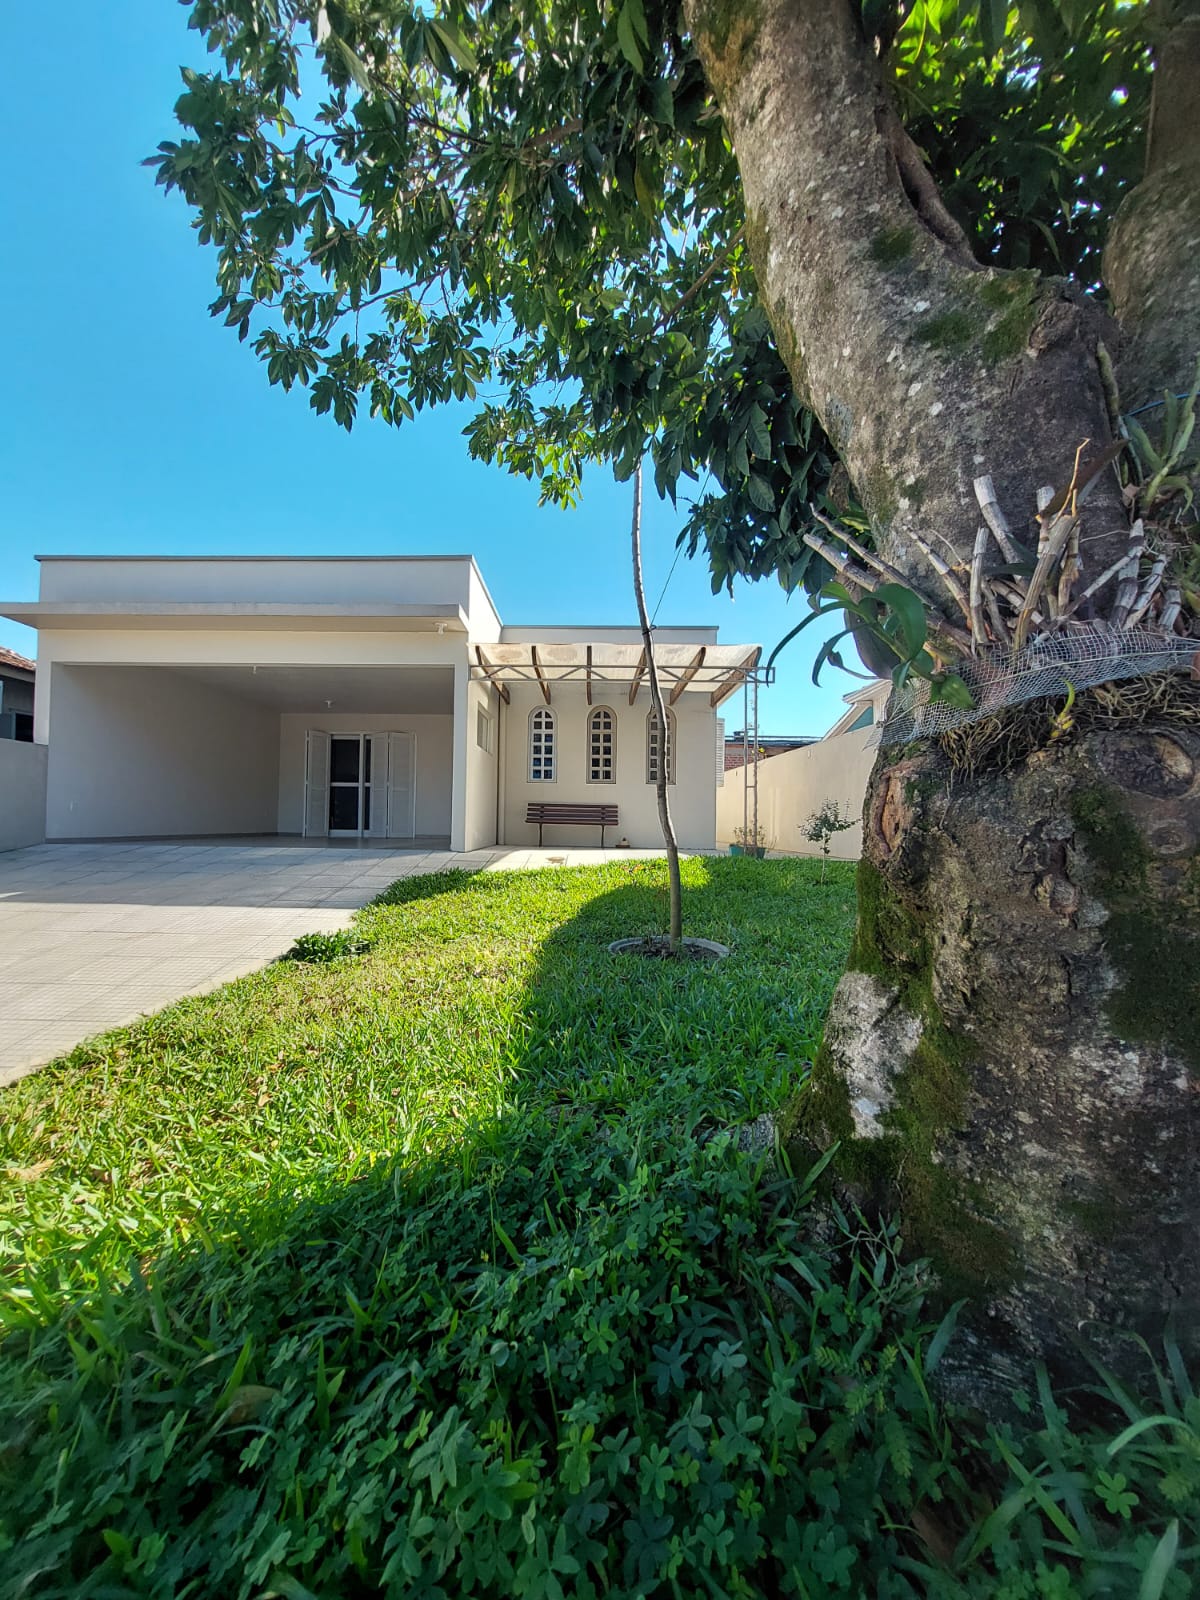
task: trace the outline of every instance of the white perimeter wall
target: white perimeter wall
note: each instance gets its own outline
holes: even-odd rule
[[[303,830],[306,731],[311,728],[333,733],[355,733],[412,732],[415,736],[416,774],[416,835],[449,837],[451,829],[452,716],[446,715],[358,714],[316,711],[309,713],[283,713],[279,718],[279,780],[278,831],[283,834],[300,834]]]
[[[45,835],[47,746],[0,738],[0,852],[43,842]]]
[[[862,850],[861,818],[867,784],[877,751],[868,744],[875,730],[868,728],[836,736],[758,762],[758,822],[772,848],[794,854],[821,855],[819,847],[803,838],[802,825],[827,800],[835,801],[857,821],[855,827],[833,836],[830,854],[834,859],[857,860]],[[743,826],[745,769],[726,771],[724,787],[718,791],[717,839],[724,846],[732,841],[734,830]]]
[[[46,834],[49,839],[272,832],[275,826],[278,782],[278,714],[161,668],[56,665],[51,668],[53,732],[48,765]]]
[[[537,688],[511,685],[511,702],[503,714],[503,842],[509,846],[537,846],[537,826],[524,822],[529,800],[570,803],[616,803],[619,807],[619,825],[605,832],[605,845],[613,845],[624,834],[634,848],[657,848],[663,846],[654,787],[646,782],[646,721],[650,703],[644,683],[634,706],[628,706],[628,687],[614,683],[611,696],[604,697],[600,685],[593,688],[594,703],[607,705],[616,714],[616,784],[594,784],[587,782],[586,721],[588,710],[583,687],[553,688],[552,708],[557,715],[558,757],[555,783],[528,781],[528,713],[545,702]],[[716,832],[716,714],[709,707],[707,694],[684,694],[676,706],[675,783],[669,788],[672,817],[681,848],[713,849]],[[599,828],[555,826],[545,828],[544,846],[599,846]]]

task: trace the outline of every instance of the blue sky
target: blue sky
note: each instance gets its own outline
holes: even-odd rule
[[[122,0],[106,5],[68,0],[57,8],[53,47],[26,53],[0,98],[1,147],[20,154],[7,168],[0,284],[8,311],[0,432],[0,598],[36,599],[36,553],[474,553],[505,622],[633,623],[628,559],[630,489],[596,469],[575,512],[538,508],[536,487],[469,459],[460,431],[467,413],[427,412],[398,431],[364,419],[350,435],[309,411],[306,392],[273,389],[251,351],[208,315],[214,257],[198,245],[179,196],[165,197],[139,161],[173,133],[179,64],[203,59],[183,7],[164,0]],[[773,644],[802,616],[803,596],[789,602],[774,582],[738,586],[734,599],[711,596],[706,565],[680,557],[656,616],[660,624],[716,623],[724,641]],[[834,720],[855,680],[828,669],[818,689],[809,681],[816,629],[780,658],[778,683],[761,695],[762,733],[820,732]],[[681,515],[649,493],[645,525],[646,588],[653,608],[671,571]],[[32,631],[0,618],[0,644],[33,655],[37,642]],[[739,696],[725,710],[730,727],[742,716]]]

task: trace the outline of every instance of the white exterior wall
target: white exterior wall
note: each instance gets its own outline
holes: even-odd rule
[[[0,852],[43,842],[45,837],[47,746],[0,738]]]
[[[465,848],[469,850],[482,848],[497,843],[497,815],[499,756],[502,733],[499,694],[478,682],[470,682],[467,696],[466,733],[466,798],[464,832]],[[491,719],[492,748],[490,752],[484,750],[478,743],[478,714],[482,709]]]
[[[587,781],[586,721],[589,710],[582,685],[552,687],[558,745],[555,783],[529,782],[528,714],[545,702],[536,686],[514,685],[503,718],[503,843],[510,846],[537,845],[537,827],[524,821],[528,802],[615,803],[619,808],[619,824],[605,833],[606,846],[625,836],[634,848],[657,848],[663,845],[654,786],[646,782],[646,726],[650,705],[644,683],[633,706],[629,706],[627,685],[593,685],[593,704],[608,706],[616,715],[616,783],[595,785]],[[707,694],[684,694],[674,708],[676,723],[675,780],[670,789],[671,812],[679,844],[686,849],[713,849],[716,833],[715,788],[717,716],[709,707]],[[598,846],[599,827],[555,826],[545,829],[545,845]]]
[[[108,666],[70,666],[58,662],[49,671],[54,713],[54,734],[48,761],[46,835],[51,839],[273,832],[277,810],[278,754],[277,715],[266,709],[166,670]]]
[[[758,819],[769,847],[793,854],[820,856],[820,847],[804,839],[801,828],[826,799],[838,802],[842,810],[859,819],[854,827],[833,836],[830,853],[833,859],[858,860],[862,849],[861,819],[866,789],[876,752],[871,742],[875,729],[867,728],[826,738],[808,746],[761,760],[758,765]],[[726,771],[724,786],[717,791],[717,840],[724,846],[732,841],[734,830],[743,827],[745,769]]]
[[[308,713],[283,713],[279,718],[279,794],[277,824],[279,834],[303,833],[306,747],[306,730],[317,729],[332,733],[362,733],[409,732],[415,734],[416,786],[415,832],[419,837],[450,837],[451,820],[452,718],[448,715],[411,715],[336,713],[325,710]]]

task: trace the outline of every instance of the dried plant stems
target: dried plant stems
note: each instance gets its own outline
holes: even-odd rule
[[[974,478],[973,489],[982,515],[968,563],[946,559],[919,532],[909,531],[907,536],[924,557],[965,622],[966,628],[939,612],[923,595],[928,628],[962,653],[976,655],[987,645],[1018,652],[1028,643],[1034,628],[1044,635],[1059,633],[1112,584],[1116,586],[1110,603],[1101,602],[1101,615],[1086,614],[1089,622],[1117,633],[1145,624],[1166,635],[1178,631],[1184,612],[1181,586],[1167,580],[1168,556],[1155,551],[1143,577],[1147,554],[1145,525],[1140,517],[1131,524],[1126,552],[1076,594],[1076,587],[1083,576],[1081,506],[1125,444],[1117,440],[1083,467],[1084,440],[1076,451],[1070,481],[1058,491],[1046,484],[1036,491],[1039,530],[1036,557],[1013,535],[989,474]],[[873,594],[889,583],[911,587],[903,573],[812,507],[812,514],[837,543],[831,543],[814,532],[803,534],[804,542],[829,562],[846,583]],[[998,570],[988,571],[991,538],[1006,564]]]
[[[1011,563],[1016,563],[1029,555],[1014,540],[1002,510],[998,503],[992,478],[988,475],[982,475],[974,480],[974,492],[985,520],[1006,560]]]
[[[987,627],[983,612],[983,566],[989,542],[989,529],[986,524],[978,529],[971,562],[969,596],[969,612],[973,642],[973,650],[975,654],[987,638]]]

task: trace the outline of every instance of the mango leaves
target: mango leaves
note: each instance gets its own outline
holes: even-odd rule
[[[625,472],[649,453],[659,493],[674,498],[692,482],[681,538],[689,554],[707,554],[715,589],[766,575],[816,592],[831,574],[803,543],[811,505],[846,522],[856,517],[852,488],[816,418],[794,388],[758,302],[735,156],[675,0],[192,0],[189,20],[212,50],[212,70],[186,73],[176,113],[182,131],[151,159],[161,185],[184,194],[200,241],[215,250],[217,293],[210,309],[255,350],[271,382],[300,392],[347,430],[367,414],[398,427],[428,406],[457,402],[473,407],[465,432],[471,453],[537,481],[544,500],[572,504],[588,462],[609,461]],[[1094,282],[1102,228],[1137,165],[1150,76],[1139,1],[862,0],[863,27],[876,37],[905,122],[982,256],[1003,265],[1065,271]]]
[[[998,266],[1073,275],[1088,287],[1099,289],[1101,249],[1108,224],[1123,195],[1140,176],[1151,78],[1146,0],[914,0],[902,7],[865,0],[863,25],[883,43],[905,125],[925,156],[947,204],[984,259]]]

